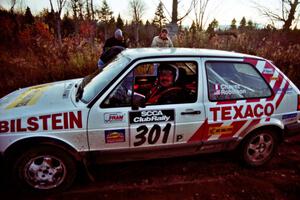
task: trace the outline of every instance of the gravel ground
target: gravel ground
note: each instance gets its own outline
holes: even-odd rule
[[[47,196],[34,196],[31,194],[26,194],[18,195],[12,188],[7,188],[5,183],[1,180],[1,199],[11,199],[15,198],[24,199],[66,199],[76,200],[107,199],[130,200],[137,199],[150,200],[168,199],[172,200],[181,199],[189,199],[193,200],[204,199],[220,199],[224,200],[245,199],[279,200],[284,199],[300,199],[300,135],[287,139],[280,145],[278,153],[267,166],[256,168],[245,168],[236,160],[233,153],[225,153],[211,154],[196,156],[133,162],[117,164],[92,166],[91,173],[95,178],[94,182],[89,181],[81,175],[73,186],[69,191]]]

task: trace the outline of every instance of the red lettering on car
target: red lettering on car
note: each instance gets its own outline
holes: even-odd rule
[[[263,106],[260,104],[256,104],[254,108],[254,114],[256,117],[260,117],[263,116],[264,112],[263,114],[264,110],[263,112]]]
[[[38,118],[36,117],[31,117],[27,119],[27,123],[28,125],[27,129],[30,131],[37,131],[39,129]]]
[[[0,121],[0,133],[5,133],[9,132],[9,122],[7,121]]]
[[[233,118],[233,119],[242,118],[243,118],[242,111],[243,106],[233,106],[234,110],[235,110],[235,114]]]
[[[48,119],[52,116],[50,115],[42,115],[44,116],[41,116],[38,118],[42,120],[43,127],[43,130],[48,130]]]
[[[224,106],[224,108],[223,106],[221,110],[222,110],[221,114],[222,112],[221,119],[224,120],[231,120],[231,106]]]
[[[16,131],[19,132],[26,132],[27,130],[27,128],[22,127],[22,120],[21,119],[17,119],[16,122]]]
[[[62,123],[62,119],[60,117],[63,115],[60,113],[56,114],[52,114],[51,118],[52,120],[52,129],[55,130],[63,129],[63,127],[61,123]]]
[[[70,128],[72,128],[72,130],[75,126],[76,123],[77,128],[82,128],[82,115],[80,110],[79,112],[78,110],[77,115],[76,117],[75,114],[72,112],[69,113]]]
[[[217,112],[220,111],[220,107],[213,107],[209,109],[211,110],[210,111],[214,112],[213,113],[213,121],[216,121],[217,119]]]

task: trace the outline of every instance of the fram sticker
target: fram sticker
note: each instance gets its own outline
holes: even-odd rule
[[[233,130],[233,126],[223,126],[219,127],[210,127],[209,130],[209,135],[215,135],[232,134]]]
[[[131,124],[136,123],[141,123],[160,122],[165,122],[174,121],[174,110],[143,110],[145,111],[131,112],[130,113],[130,122]]]
[[[117,113],[105,113],[104,116],[104,122],[106,123],[110,123],[123,122],[125,118],[125,114],[120,112],[115,112]]]
[[[105,130],[105,143],[120,143],[125,142],[125,129],[120,129],[116,130]]]

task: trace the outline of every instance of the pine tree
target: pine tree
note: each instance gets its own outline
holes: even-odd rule
[[[124,23],[119,13],[117,20],[116,25],[117,29],[118,28],[122,30],[123,30],[124,26]]]
[[[207,32],[210,33],[214,32],[217,27],[218,29],[219,24],[217,20],[215,18],[209,25],[207,29]]]
[[[237,29],[236,23],[236,19],[234,17],[233,20],[231,22],[230,29],[235,30]]]
[[[156,10],[154,19],[153,20],[153,24],[159,27],[160,28],[162,28],[166,23],[166,17],[164,13],[163,7],[163,3],[160,1],[158,5]]]
[[[193,21],[191,26],[189,30],[192,34],[195,34],[197,29],[195,22]]]
[[[27,7],[26,10],[24,19],[24,23],[26,24],[30,24],[30,25],[34,23],[34,18],[29,7]]]
[[[112,17],[113,13],[110,8],[106,0],[103,0],[102,4],[101,9],[97,11],[100,21],[105,24],[108,24]]]
[[[240,30],[244,30],[246,27],[246,20],[244,16],[240,22],[239,28]]]
[[[254,24],[252,20],[249,20],[247,23],[247,29],[253,30],[255,28]]]

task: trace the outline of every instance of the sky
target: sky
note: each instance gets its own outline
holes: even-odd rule
[[[280,0],[209,0],[207,11],[206,20],[207,21],[206,26],[215,18],[219,23],[221,25],[229,25],[234,17],[238,23],[245,16],[247,20],[251,20],[258,24],[265,25],[269,23],[269,20],[261,15],[255,7],[254,1],[266,7],[267,7],[271,10],[279,10],[280,6]],[[131,21],[131,16],[129,12],[129,0],[107,0],[109,5],[112,10],[115,17],[120,14],[123,19]],[[42,9],[46,8],[50,8],[49,0],[20,0],[23,1],[23,7],[29,6],[33,14],[39,13]],[[142,0],[145,4],[146,9],[142,19],[145,21],[147,20],[152,21],[157,6],[160,0]],[[178,12],[183,15],[188,9],[192,0],[179,0]],[[172,14],[172,0],[162,0],[165,6],[165,12],[166,16],[170,19],[168,12]],[[192,22],[195,17],[193,10],[183,21],[183,25],[189,26]],[[0,0],[0,5],[8,9],[10,0]],[[102,0],[94,0],[94,5],[97,7],[101,7],[102,3]],[[57,0],[52,0],[54,4]],[[277,27],[280,27],[280,24],[277,24]]]

